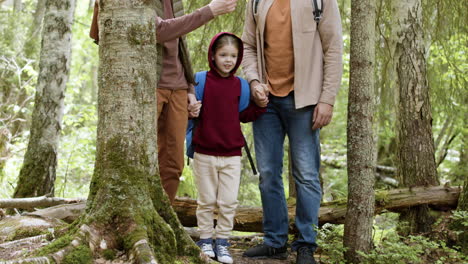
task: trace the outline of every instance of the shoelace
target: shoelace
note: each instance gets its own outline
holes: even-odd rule
[[[202,251],[205,251],[203,252],[207,251],[211,251],[213,250],[211,245],[209,244],[202,244],[202,248],[201,246]]]
[[[223,256],[230,256],[228,249],[228,247],[227,246],[219,245],[218,246],[218,255]]]

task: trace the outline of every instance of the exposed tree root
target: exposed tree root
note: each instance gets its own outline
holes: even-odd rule
[[[39,242],[43,240],[49,240],[50,235],[44,234],[44,235],[40,235],[26,238],[21,239],[8,242],[1,244],[0,243],[0,248],[2,248],[4,249],[19,246],[27,244],[35,243]]]
[[[31,258],[15,260],[0,262],[0,264],[18,264],[22,263],[26,264],[50,264],[51,262],[48,257],[34,257],[36,258]]]
[[[147,240],[148,239],[142,239],[134,244],[133,249],[133,253],[130,255],[135,255],[130,257],[131,259],[132,257],[135,259],[135,263],[142,264],[155,264],[159,263],[157,262],[152,249],[151,248]]]

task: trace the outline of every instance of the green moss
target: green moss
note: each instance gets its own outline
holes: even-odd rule
[[[375,201],[376,205],[383,206],[385,206],[390,200],[389,196],[389,192],[387,191],[378,191],[380,192],[376,192],[375,197]]]
[[[102,256],[107,260],[114,260],[116,256],[116,252],[114,250],[110,249],[105,249],[104,251],[103,249]]]
[[[38,250],[37,253],[38,256],[44,256],[49,254],[54,253],[70,244],[72,240],[72,236],[68,234],[69,235],[65,235],[57,239],[50,244]]]
[[[46,230],[45,232],[42,228],[32,227],[28,227],[26,228],[22,228],[16,229],[14,233],[7,238],[7,241],[11,241],[20,239],[30,237],[36,236],[44,234],[49,234],[51,233]]]
[[[134,24],[129,27],[127,31],[127,38],[130,45],[142,45],[155,44],[155,37],[154,26],[151,22],[146,25],[142,25]]]
[[[92,264],[93,262],[93,256],[91,251],[88,246],[80,245],[72,250],[69,254],[66,255],[62,263],[65,264]]]

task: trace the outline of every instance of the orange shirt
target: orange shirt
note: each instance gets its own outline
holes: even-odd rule
[[[267,78],[267,80],[270,91],[273,95],[283,97],[288,95],[294,88],[294,56],[292,34],[292,26],[291,17],[290,0],[275,0],[268,12],[266,19],[264,36],[265,38],[265,45],[264,49]]]

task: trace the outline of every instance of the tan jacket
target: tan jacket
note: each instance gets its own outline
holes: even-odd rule
[[[321,102],[333,105],[341,83],[342,71],[342,60],[343,46],[342,31],[340,14],[336,0],[323,0],[323,14],[318,27],[314,20],[312,0],[290,0],[294,51],[294,79],[295,105],[296,109]],[[242,65],[244,74],[248,81],[257,80],[266,83],[264,48],[264,35],[266,16],[274,0],[260,0],[257,9],[257,13],[253,15],[253,0],[249,0],[246,10],[244,30],[242,37],[245,49]]]

